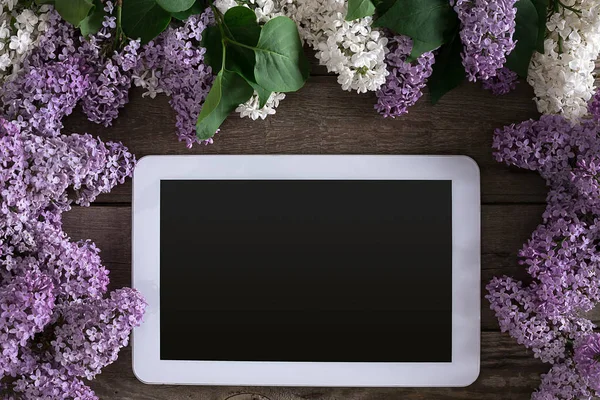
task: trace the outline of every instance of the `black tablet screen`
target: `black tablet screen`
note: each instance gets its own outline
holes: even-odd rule
[[[451,181],[194,181],[161,181],[160,248],[160,354],[163,360],[296,361],[333,362],[450,362],[452,333],[452,204]]]

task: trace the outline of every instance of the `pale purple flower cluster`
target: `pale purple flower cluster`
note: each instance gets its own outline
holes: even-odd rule
[[[450,0],[461,22],[460,37],[464,47],[462,57],[467,76],[470,81],[485,80],[495,76],[498,70],[503,67],[506,61],[506,56],[514,50],[516,43],[513,39],[516,24],[515,20],[517,11],[515,7],[516,0]]]
[[[595,94],[589,104],[589,111],[593,119],[600,122],[600,89],[597,89]]]
[[[578,371],[587,381],[591,388],[596,391],[600,391],[600,334],[596,333],[592,333],[581,338],[575,343],[574,354],[574,360]]]
[[[600,157],[600,125],[591,120],[574,125],[561,116],[545,115],[537,121],[531,120],[497,130],[494,137],[495,155],[498,161],[539,172],[550,188],[543,220],[519,253],[520,263],[526,267],[530,278],[527,285],[508,277],[494,278],[487,287],[489,293],[487,297],[503,331],[509,332],[519,343],[533,350],[534,354],[543,361],[554,364],[552,370],[545,376],[538,392],[534,394],[533,399],[561,399],[590,398],[600,387],[600,368],[597,363],[600,348],[598,335],[593,333],[594,324],[580,315],[591,310],[600,300]]]
[[[590,400],[594,397],[594,393],[590,389],[584,380],[577,371],[572,361],[568,361],[553,366],[547,374],[542,375],[542,381],[538,390],[532,394],[532,400],[561,400],[576,399],[581,400],[585,399]]]
[[[176,114],[176,124],[179,140],[185,142],[188,147],[200,142],[196,135],[195,124],[203,103],[211,87],[214,78],[210,67],[204,64],[204,57],[205,49],[199,46],[203,31],[213,20],[212,13],[208,10],[202,14],[188,18],[182,26],[177,28],[169,28],[155,40],[147,44],[141,52],[141,62],[135,74],[148,88],[152,92],[163,92],[171,96],[170,103]],[[144,76],[150,76],[154,78],[148,78],[144,81]],[[205,143],[212,143],[212,139],[208,139]]]
[[[11,120],[17,120],[21,126],[29,126],[39,131],[45,135],[52,136],[58,135],[62,127],[62,118],[70,114],[78,102],[86,92],[89,87],[89,80],[82,72],[79,66],[79,59],[68,55],[63,61],[54,61],[41,66],[26,65],[24,72],[15,79],[6,83],[3,87],[0,97],[0,112],[7,118]]]
[[[484,89],[491,91],[493,94],[498,96],[507,94],[515,90],[518,83],[518,75],[506,67],[503,67],[498,70],[496,75],[487,79],[482,81],[482,85]]]
[[[82,101],[82,109],[90,121],[107,126],[112,125],[113,120],[118,117],[119,109],[123,108],[129,101],[129,89],[131,88],[133,71],[139,59],[138,50],[140,46],[139,41],[131,41],[121,52],[117,52],[110,58],[105,61],[102,68],[98,73],[94,73],[90,75],[90,87]]]
[[[378,102],[375,106],[376,110],[385,117],[396,117],[407,113],[409,107],[413,106],[422,96],[422,91],[426,85],[428,79],[432,73],[432,67],[435,61],[433,53],[429,52],[425,53],[412,63],[407,60],[412,50],[413,46],[412,40],[408,37],[402,35],[398,35],[389,40],[388,45],[390,51],[386,57],[386,61],[389,73],[386,79],[386,83],[377,91]]]
[[[108,293],[108,270],[102,265],[97,247],[89,241],[72,242],[62,228],[62,213],[69,210],[72,204],[88,205],[101,193],[106,193],[131,175],[135,164],[134,156],[120,143],[105,143],[87,134],[61,135],[62,120],[79,103],[100,122],[105,123],[116,116],[116,110],[123,102],[117,93],[127,92],[114,81],[122,72],[106,69],[106,64],[113,63],[121,70],[131,71],[137,63],[137,42],[133,42],[121,53],[115,54],[104,65],[93,57],[102,38],[85,42],[75,34],[75,30],[53,13],[41,44],[26,61],[20,74],[2,87],[0,98],[0,399],[41,400],[89,400],[98,398],[82,381],[92,378],[116,359],[119,349],[126,345],[132,328],[141,323],[145,303],[138,292],[127,288]],[[109,98],[116,103],[108,106]]]
[[[114,44],[110,41],[116,26],[111,2],[105,2],[105,9],[109,14],[105,17],[104,26],[97,34],[85,39],[79,36],[72,26],[64,22],[56,12],[49,13],[49,27],[40,40],[40,45],[25,62],[23,72],[14,80],[5,84],[0,98],[2,114],[11,120],[19,120],[22,125],[32,126],[50,136],[56,135],[62,127],[61,118],[70,114],[78,103],[90,121],[109,126],[118,115],[118,111],[128,102],[128,93],[131,86],[133,71],[139,61],[139,41],[131,41],[119,52],[111,50]]]
[[[62,229],[62,213],[70,208],[71,203],[88,204],[100,193],[108,191],[132,173],[134,157],[119,143],[104,143],[88,135],[59,135],[50,137],[32,127],[26,129],[0,118],[0,379],[4,386],[0,388],[1,398],[38,399],[96,399],[94,395],[79,379],[90,379],[104,367],[114,361],[120,348],[126,345],[130,330],[140,323],[145,303],[136,291],[124,289],[111,293],[107,299],[108,272],[102,264],[96,246],[90,242],[72,242]]]
[[[114,45],[113,39],[116,34],[116,18],[113,14],[114,8],[112,2],[106,1],[105,6],[106,15],[101,30],[81,43],[78,51],[83,57],[88,66],[87,70],[90,82],[90,87],[82,100],[82,110],[89,120],[107,126],[112,125],[113,120],[117,118],[119,111],[129,100],[129,89],[131,88],[133,71],[139,62],[139,54],[140,42],[136,40],[130,40],[122,50],[111,52]]]

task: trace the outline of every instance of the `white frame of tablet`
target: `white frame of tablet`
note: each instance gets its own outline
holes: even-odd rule
[[[293,155],[243,156],[203,155],[199,156],[146,156],[139,161],[135,170],[133,185],[133,225],[132,274],[133,286],[145,296],[148,305],[143,324],[133,332],[133,369],[137,379],[150,384],[182,384],[209,385],[386,387],[391,386],[466,386],[474,382],[479,374],[480,348],[480,189],[479,168],[473,160],[464,156],[371,156],[357,155],[315,156]],[[179,361],[160,360],[159,299],[160,180],[231,180],[452,180],[453,255],[452,294],[452,363],[287,362]],[[410,343],[398,343],[397,346],[410,346]],[[199,200],[199,212],[204,203]]]

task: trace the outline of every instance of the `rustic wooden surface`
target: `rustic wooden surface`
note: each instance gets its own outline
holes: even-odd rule
[[[166,98],[142,99],[138,90],[132,90],[130,101],[113,127],[106,129],[88,122],[78,112],[66,121],[66,131],[95,133],[105,140],[121,140],[139,157],[151,154],[463,154],[473,157],[481,168],[482,190],[482,288],[493,275],[506,274],[523,277],[523,269],[516,263],[516,252],[541,220],[546,190],[544,183],[537,174],[506,167],[493,159],[491,147],[493,129],[537,116],[530,88],[523,82],[513,94],[497,98],[472,84],[464,85],[447,96],[435,107],[429,106],[427,95],[401,119],[383,119],[373,110],[374,94],[359,95],[342,91],[333,76],[312,76],[302,92],[289,95],[279,108],[276,115],[264,121],[251,122],[234,117],[227,120],[212,146],[198,146],[190,150],[176,140],[173,114]],[[466,388],[397,389],[204,387],[192,386],[148,386],[137,381],[132,372],[130,349],[123,349],[117,362],[107,368],[92,385],[102,400],[182,400],[187,399],[226,400],[355,400],[426,399],[527,399],[539,383],[539,375],[548,369],[505,334],[501,334],[486,301],[482,298],[482,347],[481,374],[476,383]],[[102,250],[103,260],[111,271],[111,287],[116,288],[130,284],[131,186],[129,182],[104,195],[89,208],[75,208],[64,216],[66,230],[76,239],[91,238]],[[199,213],[204,203],[198,202]],[[599,314],[592,317],[600,321]]]

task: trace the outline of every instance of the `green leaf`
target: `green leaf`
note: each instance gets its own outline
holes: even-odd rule
[[[234,41],[227,44],[226,68],[230,70],[238,73],[251,83],[256,82],[254,73],[256,61],[255,53],[252,48],[257,45],[261,32],[261,28],[257,21],[255,13],[247,7],[238,6],[232,8],[227,11],[223,18],[225,34]],[[240,43],[245,46],[236,45]]]
[[[237,42],[254,47],[258,43],[261,31],[260,25],[258,24],[256,14],[249,8],[241,6],[230,8],[225,14],[223,20],[225,27],[225,33]]]
[[[123,2],[122,15],[122,26],[123,30],[128,37],[134,39],[140,38],[143,45],[153,39],[166,29],[171,19],[170,14],[157,4],[155,0],[127,0]]]
[[[388,10],[375,21],[373,25],[377,27],[381,27],[390,29],[396,33],[405,35],[410,37],[414,40],[427,43],[431,46],[438,47],[450,40],[458,25],[458,17],[450,5],[449,0],[397,0]]]
[[[258,43],[255,50],[256,56],[255,75],[257,83],[268,91],[279,92],[291,92],[299,90],[304,84],[308,77],[309,70],[308,61],[303,51],[303,47],[297,29],[296,23],[287,17],[280,16],[272,19],[266,23],[262,29]]]
[[[54,4],[54,0],[35,0],[35,2],[37,5],[50,4]]]
[[[156,0],[159,6],[165,10],[171,13],[180,12],[187,10],[193,5],[195,0]]]
[[[348,11],[346,16],[346,20],[349,21],[366,17],[371,16],[375,13],[375,7],[371,0],[348,0]]]
[[[206,140],[214,136],[219,127],[231,112],[239,105],[247,101],[253,95],[253,88],[241,77],[237,73],[223,69],[219,73],[216,77],[210,92],[206,98],[198,118],[196,126],[197,137],[202,140]]]
[[[413,46],[410,55],[407,60],[408,62],[412,62],[419,58],[422,55],[427,52],[433,51],[439,47],[434,44],[425,42],[418,41],[413,39]]]
[[[172,17],[182,21],[185,20],[191,16],[203,13],[206,7],[205,3],[201,0],[196,0],[194,4],[188,9],[184,11],[179,12],[171,13]]]
[[[515,32],[513,37],[517,42],[516,47],[507,57],[507,63],[504,65],[524,79],[528,76],[528,71],[532,56],[536,49],[538,44],[538,36],[539,32],[538,25],[538,15],[536,7],[531,0],[519,0],[516,4],[517,11]]]
[[[97,33],[101,29],[106,13],[104,9],[104,5],[101,0],[94,0],[94,8],[86,18],[81,22],[80,27],[81,34],[85,37]]]
[[[218,26],[209,26],[202,32],[202,37],[201,46],[206,49],[204,56],[204,62],[210,66],[214,72],[219,72],[222,68],[223,53],[222,36]]]
[[[92,0],[55,0],[55,8],[58,13],[62,16],[62,18],[76,27],[79,27],[80,24],[88,15],[93,6]]]
[[[373,0],[374,6],[375,4],[377,14],[382,15],[388,11],[394,4],[396,0]]]
[[[536,49],[538,52],[543,54],[545,52],[544,43],[546,35],[547,29],[546,25],[549,6],[549,0],[533,0],[535,6],[537,11],[538,17],[538,32],[537,47]]]
[[[462,44],[457,34],[454,39],[449,43],[443,46],[436,57],[436,61],[433,67],[433,72],[428,81],[428,86],[432,104],[436,104],[444,95],[461,84],[465,79],[466,75],[462,61]]]
[[[259,85],[255,83],[251,82],[248,82],[252,87],[257,94],[258,94],[259,100],[259,108],[263,108],[266,104],[272,92],[265,89]]]

